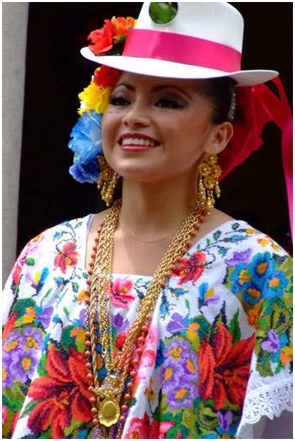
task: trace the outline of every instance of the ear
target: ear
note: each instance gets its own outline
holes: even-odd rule
[[[224,122],[222,123],[214,126],[210,135],[210,139],[205,149],[206,153],[212,153],[219,154],[227,145],[231,139],[233,135],[234,131],[233,126],[230,122]]]

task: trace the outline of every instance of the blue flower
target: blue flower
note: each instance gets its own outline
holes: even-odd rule
[[[92,183],[96,182],[98,178],[100,173],[98,165],[97,159],[96,159],[92,161],[87,164],[81,164],[78,160],[74,159],[74,164],[70,167],[69,171],[70,173],[74,178],[76,180],[81,183],[86,183],[84,182]]]
[[[102,115],[92,111],[88,112],[85,112],[78,120],[71,133],[71,139],[68,146],[74,153],[74,162],[70,169],[71,174],[79,183],[87,182],[91,183],[96,181],[99,175],[99,169],[97,161],[98,156],[102,154],[101,123]]]

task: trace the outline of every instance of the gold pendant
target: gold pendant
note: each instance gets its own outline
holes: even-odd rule
[[[120,415],[120,408],[118,403],[115,397],[110,397],[112,398],[106,398],[101,401],[100,404],[98,416],[101,424],[107,427],[109,427],[117,423],[119,419]]]
[[[95,390],[98,397],[98,405],[99,411],[98,415],[99,421],[103,426],[109,427],[117,423],[119,419],[120,415],[120,408],[119,404],[121,392],[119,386],[119,379],[114,376],[110,375],[104,379],[102,386]]]

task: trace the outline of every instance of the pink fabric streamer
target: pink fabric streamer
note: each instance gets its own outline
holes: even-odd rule
[[[292,115],[284,89],[280,79],[278,77],[271,81],[275,84],[278,91],[279,97],[265,84],[259,85],[252,87],[237,87],[237,103],[243,112],[243,120],[234,122],[234,135],[231,141],[227,147],[220,155],[220,164],[223,170],[222,179],[234,168],[244,162],[252,152],[258,150],[263,143],[261,136],[264,126],[269,122],[273,121],[282,131],[282,159],[287,192],[289,215],[291,230],[292,232],[293,206],[293,154],[292,150],[293,142],[293,132]]]

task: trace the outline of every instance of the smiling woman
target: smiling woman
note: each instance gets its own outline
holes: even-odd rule
[[[29,241],[19,257],[5,286],[6,305],[4,348],[4,436],[16,438],[126,439],[169,438],[255,438],[255,424],[265,417],[272,419],[292,409],[291,343],[292,263],[289,254],[267,235],[254,228],[247,221],[235,218],[214,207],[220,195],[219,180],[247,158],[251,152],[260,147],[263,127],[272,119],[283,129],[284,160],[289,155],[288,129],[292,117],[277,70],[242,70],[240,65],[243,34],[243,18],[235,8],[224,2],[144,3],[138,19],[114,17],[89,34],[90,45],[81,51],[83,56],[102,66],[96,68],[89,84],[80,95],[79,119],[71,133],[70,148],[74,154],[70,174],[80,182],[97,182],[106,210],[58,224]],[[121,182],[120,196],[116,195],[116,186]],[[287,185],[290,177],[286,167]]]

